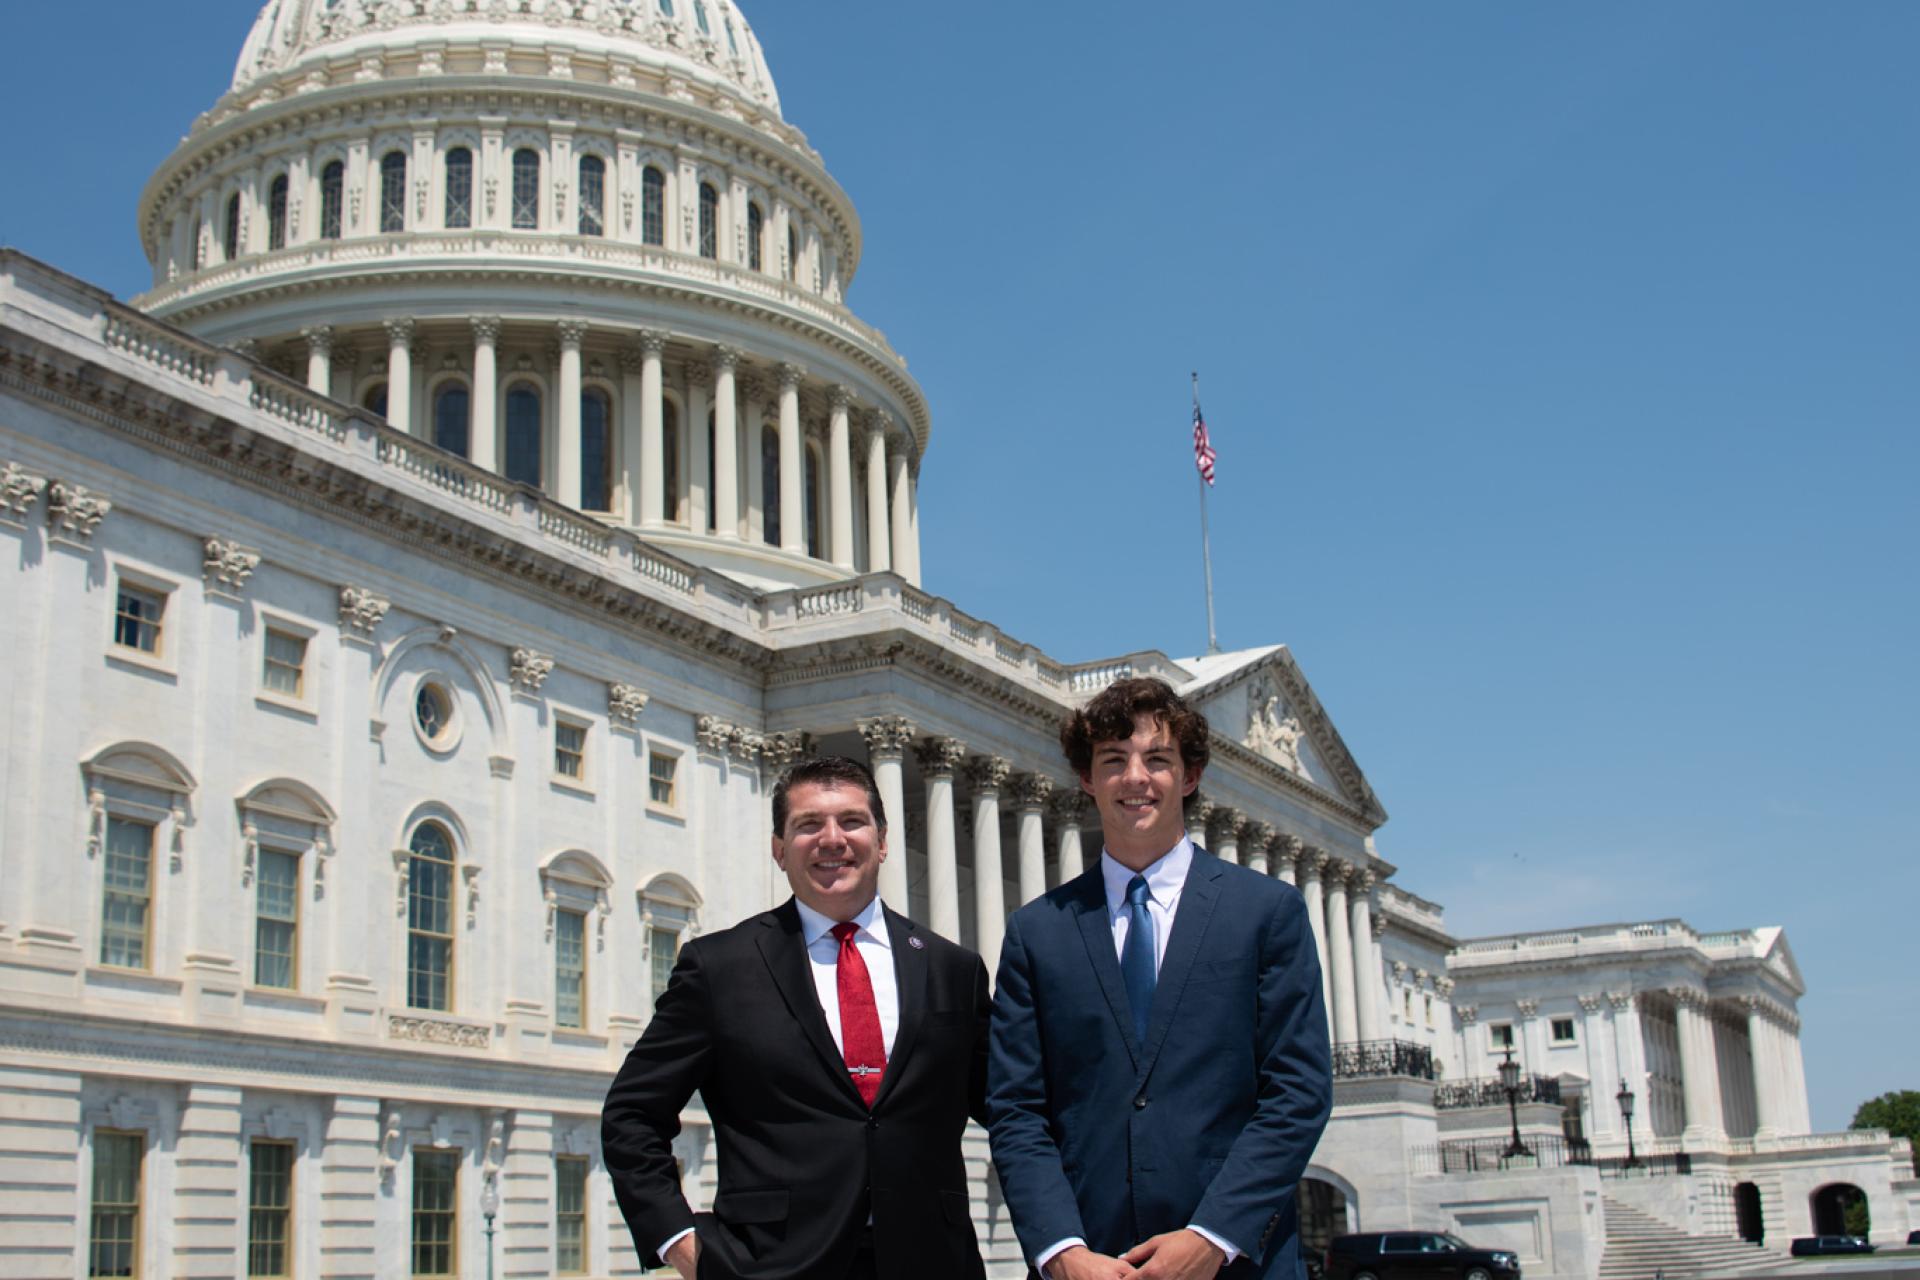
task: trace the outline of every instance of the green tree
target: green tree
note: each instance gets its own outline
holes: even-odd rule
[[[1901,1090],[1886,1093],[1862,1103],[1857,1109],[1850,1126],[1854,1129],[1882,1128],[1896,1138],[1905,1137],[1915,1145],[1915,1173],[1920,1177],[1920,1090]]]

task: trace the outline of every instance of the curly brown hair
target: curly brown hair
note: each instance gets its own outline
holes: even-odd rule
[[[1134,733],[1137,717],[1147,714],[1166,726],[1178,746],[1187,775],[1196,776],[1210,761],[1209,728],[1205,716],[1188,705],[1164,680],[1150,677],[1118,679],[1064,721],[1060,731],[1060,742],[1069,765],[1082,780],[1091,776],[1093,751],[1097,743],[1128,739]]]

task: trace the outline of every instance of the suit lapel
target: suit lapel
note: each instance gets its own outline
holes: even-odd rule
[[[1150,1072],[1175,1014],[1183,989],[1204,942],[1206,931],[1219,896],[1218,881],[1223,872],[1223,864],[1196,846],[1189,872],[1181,892],[1171,932],[1161,963],[1150,1014],[1145,1052],[1136,1063],[1140,1076]]]
[[[847,1071],[845,1060],[833,1040],[819,1001],[801,931],[799,914],[791,899],[762,918],[765,927],[756,940],[777,989],[822,1062],[849,1099],[864,1110],[865,1106]]]
[[[876,1112],[884,1105],[902,1074],[908,1057],[917,1042],[926,1012],[929,963],[925,948],[909,942],[917,928],[911,921],[882,906],[895,973],[898,1002],[898,1021],[894,1043],[874,1106]]]
[[[1073,883],[1075,891],[1073,905],[1092,969],[1137,1071],[1142,1061],[1142,1050],[1136,1039],[1131,1012],[1114,944],[1113,928],[1109,915],[1100,865],[1097,861]]]

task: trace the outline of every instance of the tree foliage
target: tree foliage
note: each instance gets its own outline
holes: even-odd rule
[[[1857,1109],[1850,1126],[1854,1129],[1878,1128],[1886,1130],[1891,1136],[1908,1138],[1915,1146],[1915,1173],[1920,1177],[1920,1090],[1901,1090],[1886,1093],[1862,1103]]]

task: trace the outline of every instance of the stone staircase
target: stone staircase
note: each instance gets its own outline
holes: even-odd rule
[[[1689,1236],[1656,1218],[1605,1195],[1606,1239],[1598,1280],[1652,1280],[1657,1275],[1667,1280],[1681,1280],[1773,1265],[1779,1261],[1779,1255],[1737,1238]]]

